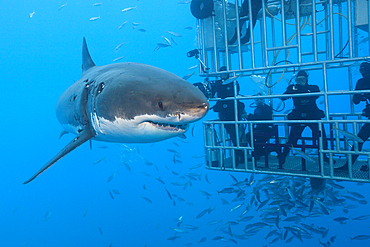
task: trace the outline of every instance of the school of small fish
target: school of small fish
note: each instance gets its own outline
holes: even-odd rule
[[[204,163],[199,161],[205,155],[199,154],[190,156],[194,164],[184,164],[190,169],[188,173],[180,173],[176,171],[170,165],[165,165],[166,170],[172,172],[172,177],[170,181],[152,173],[145,169],[138,172],[138,176],[144,175],[149,182],[153,179],[163,186],[163,191],[157,191],[167,195],[168,201],[157,201],[155,194],[147,193],[147,185],[143,185],[143,193],[141,197],[145,203],[153,204],[164,203],[171,203],[175,206],[180,203],[194,208],[197,203],[186,197],[196,183],[203,184],[204,189],[191,192],[200,194],[207,202],[212,198],[218,198],[223,207],[210,205],[195,213],[193,217],[182,215],[177,217],[172,225],[168,226],[174,234],[167,236],[168,241],[184,246],[195,246],[201,242],[210,245],[217,240],[226,244],[246,244],[254,239],[265,239],[263,246],[281,246],[294,241],[301,244],[310,239],[318,239],[318,245],[327,246],[338,246],[336,229],[330,229],[325,225],[316,223],[318,217],[344,225],[350,221],[356,222],[370,220],[370,214],[358,215],[353,214],[349,211],[367,204],[365,196],[355,191],[350,191],[338,182],[333,180],[328,180],[323,190],[319,191],[312,191],[309,179],[303,178],[278,175],[256,175],[252,173],[246,173],[243,180],[237,179],[233,173],[224,172],[225,180],[229,180],[229,186],[223,188],[218,186],[217,182],[211,180],[212,172],[204,171]],[[154,167],[158,174],[166,174],[162,167],[152,162],[142,154],[138,148],[122,145],[121,165],[108,177],[107,184],[121,172],[119,167],[123,167],[133,175],[131,167],[143,163],[145,168]],[[173,165],[182,163],[182,155],[179,150],[187,144],[186,142],[179,143],[181,139],[177,139],[171,143],[175,146],[163,148],[163,152],[168,152],[172,158]],[[213,233],[194,242],[186,242],[186,236],[202,230]],[[347,236],[352,241],[365,241],[370,239],[369,231],[360,229],[357,236]],[[109,195],[112,199],[121,194],[116,188],[108,189]],[[178,191],[178,187],[187,190],[186,195],[176,194],[171,191]],[[358,186],[364,185],[358,182]],[[343,216],[338,217],[338,213]]]
[[[180,38],[184,35],[181,33],[188,32],[195,29],[191,26],[186,26],[179,28],[178,32],[171,30],[163,30],[161,37],[158,40],[154,49],[155,52],[162,48],[173,47],[173,44],[178,46],[178,42],[174,38]],[[140,12],[140,6],[126,6],[121,9],[120,12],[123,13],[123,18],[128,18],[128,15],[126,13],[130,12],[134,13],[135,11]],[[145,26],[145,23],[138,22],[134,21],[136,22],[132,22],[132,28],[136,30],[141,33],[146,33],[149,31],[144,28],[136,28],[141,25]],[[92,22],[103,21],[104,16],[96,15],[98,16],[93,16],[88,19]],[[117,24],[118,26],[118,30],[123,29],[129,21],[129,19],[122,22]],[[97,2],[92,4],[93,8],[94,7],[104,8],[105,5],[101,2]],[[113,62],[117,62],[127,57],[124,55],[120,55],[122,56],[117,57],[112,60]],[[117,53],[125,42],[122,42],[113,50]],[[57,9],[61,10],[69,7],[66,2]],[[181,1],[176,4],[190,4],[192,1]],[[194,74],[190,74],[183,76],[184,78],[188,79]],[[35,11],[29,14],[30,19],[34,17]],[[189,70],[194,68],[198,65],[193,66]],[[136,15],[140,17],[140,14]]]

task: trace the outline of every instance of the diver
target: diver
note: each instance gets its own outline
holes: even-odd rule
[[[257,21],[257,16],[258,12],[262,9],[262,0],[251,0],[251,4],[252,10],[253,11],[249,11],[249,0],[245,0],[242,4],[242,10],[239,14],[239,28],[241,32],[242,28],[246,21],[248,15],[253,17],[252,18],[252,30],[250,30],[250,24],[248,25],[246,33],[244,37],[240,40],[242,44],[248,43],[250,39],[251,33],[255,26]],[[229,44],[234,44],[237,38],[237,28],[235,28],[235,32],[234,36],[230,39]],[[267,0],[264,0],[266,5]]]
[[[355,90],[370,90],[370,62],[367,61],[360,64],[360,72],[363,78],[359,79],[356,84]],[[353,99],[353,103],[357,105],[362,101],[366,101],[366,106],[363,111],[362,115],[370,120],[370,106],[368,102],[370,99],[370,93],[366,93],[364,94],[354,94]],[[358,135],[364,142],[370,137],[370,123],[365,123],[361,128]],[[348,160],[344,166],[334,169],[334,171],[344,172],[348,172],[349,167],[348,166]],[[356,161],[359,155],[352,155],[352,165]],[[364,143],[358,142],[358,150],[361,151]],[[368,171],[368,167],[366,166],[361,168],[361,171]],[[354,151],[354,146],[352,146],[352,151]]]
[[[261,98],[258,98],[253,101],[256,106],[253,114],[250,113],[247,117],[247,121],[264,120],[273,120],[273,111],[270,105],[265,104],[265,99]],[[274,135],[273,130],[273,124],[257,124],[254,126],[254,143],[263,144],[269,141],[270,138]],[[265,153],[265,147],[262,145],[254,145],[254,156],[256,161],[260,159]],[[249,141],[251,140],[251,134],[249,131],[246,136],[246,140]],[[251,157],[247,160],[251,161]],[[262,95],[261,93],[256,95]]]
[[[319,120],[325,117],[325,113],[317,107],[316,100],[319,96],[308,96],[306,97],[293,97],[293,101],[294,107],[292,111],[288,114],[288,120]],[[287,156],[290,150],[292,145],[296,145],[299,138],[301,138],[302,133],[307,126],[312,130],[313,135],[318,132],[318,124],[312,123],[291,123],[291,129],[287,144],[290,144],[285,147],[281,155],[279,154],[280,164],[284,164]],[[289,85],[285,93],[283,94],[294,94],[309,93],[320,92],[318,85],[312,85],[308,84],[308,75],[305,70],[300,70],[297,75],[295,80],[297,84]],[[323,146],[324,150],[328,148],[327,140],[324,127],[322,128]],[[329,158],[324,154],[324,161],[329,163]],[[284,101],[291,97],[287,97],[280,99]]]
[[[221,73],[220,79],[210,84],[210,97],[214,97],[217,93],[217,97],[222,99],[235,96],[234,91],[234,87],[232,81],[231,83],[223,84],[229,77],[229,73]],[[217,112],[220,120],[223,121],[235,121],[235,104],[234,100],[220,100],[211,108],[215,112]],[[225,124],[224,126],[231,139],[233,146],[237,146],[236,131],[235,124]],[[242,115],[245,114],[245,105],[237,99],[237,116],[239,121],[243,120],[242,119]],[[244,152],[241,150],[235,150],[235,164],[237,165],[245,162],[244,157]],[[245,128],[241,124],[238,130],[239,134],[239,140],[240,146],[246,146],[245,139]],[[236,81],[237,92],[235,93],[239,94],[240,88],[239,83]],[[222,66],[218,71],[225,71],[227,70],[225,66]]]

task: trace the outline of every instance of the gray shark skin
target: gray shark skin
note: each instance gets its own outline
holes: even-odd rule
[[[84,37],[82,51],[82,77],[68,88],[61,96],[56,107],[56,115],[65,132],[69,132],[77,135],[74,139],[29,179],[23,183],[28,183],[34,179],[64,156],[88,140],[94,140],[121,143],[146,143],[159,141],[184,134],[187,130],[190,123],[197,121],[207,114],[209,107],[208,101],[200,90],[181,78],[169,72],[153,66],[136,63],[121,63],[98,66],[92,61]]]

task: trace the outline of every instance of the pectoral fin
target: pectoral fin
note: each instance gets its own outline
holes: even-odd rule
[[[26,184],[30,182],[50,167],[67,154],[85,142],[91,139],[94,135],[90,128],[87,128],[81,132],[66,146],[56,155],[47,163],[39,170],[29,179],[22,184]]]

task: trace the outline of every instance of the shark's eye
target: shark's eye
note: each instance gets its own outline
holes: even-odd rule
[[[159,108],[162,109],[163,109],[163,104],[160,100],[158,103]]]

